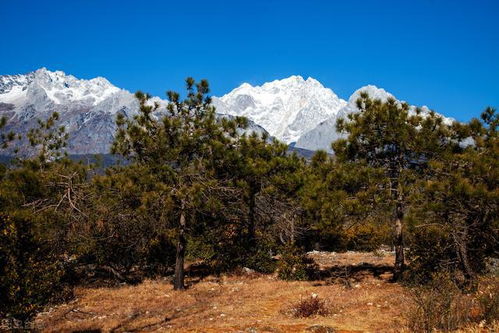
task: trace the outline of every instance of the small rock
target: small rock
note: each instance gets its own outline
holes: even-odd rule
[[[335,329],[331,327],[327,326],[319,325],[314,325],[305,329],[306,332],[319,333],[335,333]]]
[[[243,267],[242,270],[243,273],[250,275],[250,274],[254,274],[255,272],[256,271],[247,267]]]

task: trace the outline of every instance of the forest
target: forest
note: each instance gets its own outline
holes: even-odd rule
[[[283,281],[316,281],[322,278],[317,266],[306,254],[311,251],[353,251],[374,252],[386,248],[394,254],[391,282],[417,289],[428,298],[416,300],[416,313],[406,325],[414,332],[450,331],[470,322],[492,327],[499,319],[498,273],[499,247],[499,168],[498,113],[491,106],[468,122],[447,122],[438,114],[410,108],[408,104],[391,99],[382,102],[362,93],[357,102],[358,112],[338,121],[335,127],[343,134],[341,139],[331,143],[334,155],[318,150],[309,160],[289,151],[287,145],[271,137],[246,131],[248,120],[242,117],[219,118],[210,100],[208,81],[188,78],[184,95],[169,90],[167,110],[162,112],[147,93],[135,93],[141,108],[133,119],[120,115],[116,119],[117,130],[111,152],[123,162],[104,168],[98,162],[90,165],[69,159],[65,152],[68,134],[58,123],[60,115],[56,113],[42,120],[27,135],[34,153],[0,165],[0,319],[11,328],[28,326],[39,312],[49,306],[71,301],[75,287],[104,280],[123,285],[138,285],[146,279],[167,278],[175,291],[185,292],[191,288],[188,267],[195,263],[204,276],[232,273],[244,269],[263,274],[272,274]],[[476,295],[478,310],[450,320],[449,313],[459,295]],[[4,148],[19,139],[17,134],[4,131],[7,119],[0,121],[0,143]],[[482,280],[492,277],[492,288],[483,294]],[[441,293],[431,299],[430,291],[437,292],[441,286]],[[439,305],[443,309],[440,317],[434,316]]]

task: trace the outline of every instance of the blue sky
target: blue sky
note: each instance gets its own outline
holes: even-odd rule
[[[61,70],[81,78],[104,76],[117,86],[133,91],[140,89],[163,97],[166,90],[182,90],[184,77],[208,78],[214,95],[224,94],[244,82],[257,84],[295,74],[314,77],[346,100],[355,89],[367,84],[374,84],[413,104],[424,105],[460,120],[468,120],[489,105],[499,107],[499,0],[452,1],[432,0],[393,1],[369,0],[346,1],[288,0],[219,1],[77,0],[52,1],[0,0],[0,74],[25,73],[44,66],[51,70]]]

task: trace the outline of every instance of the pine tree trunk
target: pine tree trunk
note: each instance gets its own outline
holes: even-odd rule
[[[399,280],[402,274],[405,267],[404,243],[403,238],[403,224],[402,226],[403,214],[401,204],[397,203],[396,219],[394,224],[395,230],[395,238],[394,242],[395,246],[395,256],[394,273],[393,280]]]
[[[179,229],[177,242],[176,253],[176,260],[174,280],[174,290],[185,290],[184,279],[184,263],[186,243],[185,232],[186,223],[184,207],[184,202],[181,206],[181,211],[179,221]]]
[[[394,271],[393,280],[398,281],[402,276],[402,274],[405,267],[404,241],[403,234],[403,220],[404,216],[403,205],[403,197],[401,192],[399,188],[399,179],[401,172],[397,168],[393,168],[394,171],[393,176],[393,180],[391,183],[392,188],[391,189],[392,198],[396,200],[395,214],[394,229],[394,238],[395,256]]]
[[[256,196],[253,191],[250,194],[249,202],[248,229],[248,240],[249,244],[248,244],[252,249],[256,242],[256,225],[255,220],[256,200]]]
[[[467,234],[466,230],[460,231],[458,230],[454,232],[454,239],[457,251],[458,256],[463,274],[465,279],[466,287],[472,289],[474,288],[473,284],[475,279],[475,275],[469,261],[466,238],[467,240]]]

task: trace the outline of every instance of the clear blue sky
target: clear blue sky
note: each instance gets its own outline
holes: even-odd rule
[[[243,82],[257,84],[295,74],[314,77],[345,99],[356,89],[367,84],[374,84],[413,104],[429,106],[437,111],[461,120],[467,120],[489,105],[499,107],[499,1],[421,0],[373,1],[291,0],[214,1],[82,0],[44,1],[0,0],[0,74],[25,73],[44,66],[51,70],[61,70],[81,78],[104,76],[117,86],[133,91],[140,89],[162,97],[167,89],[182,90],[184,77],[208,78],[214,95],[224,94]]]

